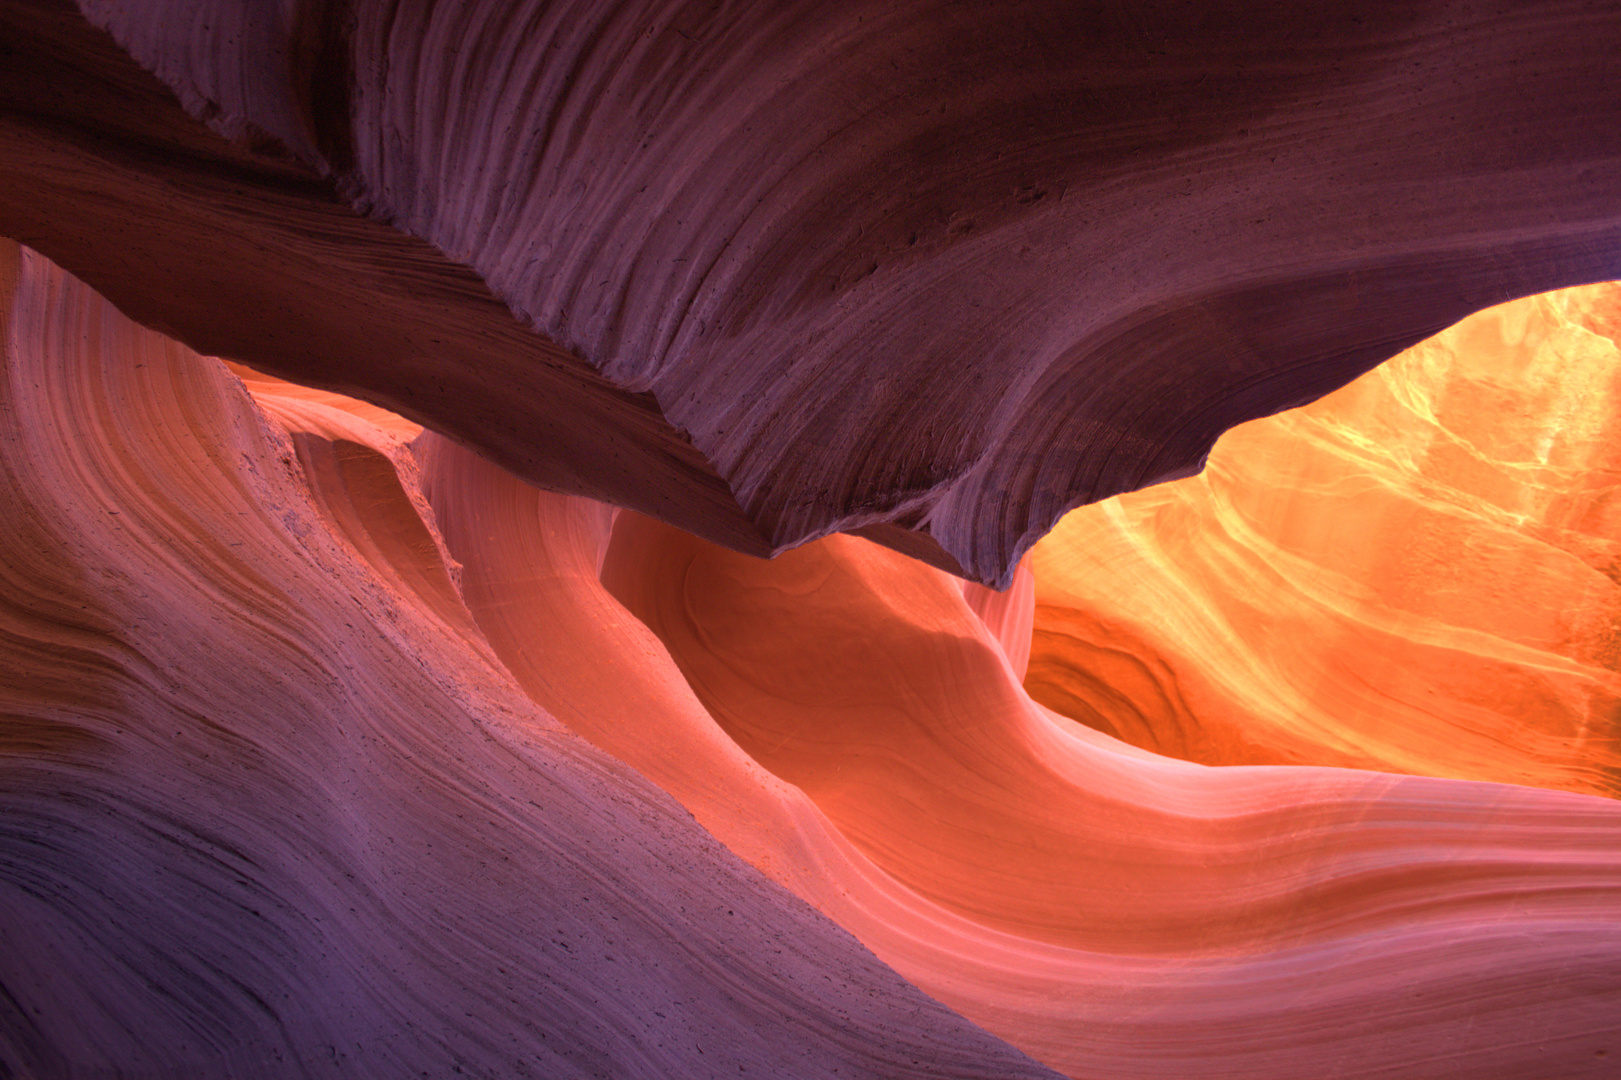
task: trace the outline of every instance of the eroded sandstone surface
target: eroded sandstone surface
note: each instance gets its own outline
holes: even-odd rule
[[[1430,741],[1406,762],[1363,747],[1329,763],[1212,766],[1156,755],[1042,707],[1022,684],[1044,668],[1027,549],[1071,506],[1195,470],[1223,429],[1316,397],[1474,310],[1535,291],[1615,278],[1621,242],[1621,13],[1611,3],[1079,4],[1066,0],[300,2],[0,0],[0,390],[0,1072],[17,1077],[897,1077],[1254,1078],[1611,1076],[1621,1052],[1621,802],[1591,795],[1612,675],[1603,616],[1611,582],[1599,428],[1562,443],[1558,393],[1526,416],[1520,455],[1453,453],[1448,494],[1400,487],[1390,471],[1466,430],[1438,397],[1417,396],[1435,431],[1396,424],[1375,436],[1393,553],[1339,537],[1324,561],[1449,566],[1448,532],[1411,523],[1465,517],[1496,594],[1428,575],[1372,574],[1400,660],[1436,648],[1407,678],[1481,684],[1468,709],[1430,710],[1367,690],[1357,715]],[[1581,587],[1584,605],[1513,622],[1514,591]],[[1506,374],[1445,381],[1451,400],[1515,401]],[[1547,703],[1589,708],[1581,769]],[[1326,435],[1304,432],[1297,489],[1321,485]],[[1274,681],[1347,697],[1344,678],[1305,666]],[[1278,562],[1325,539],[1304,518],[1274,544]],[[1245,737],[1275,748],[1324,740],[1276,725]],[[1255,521],[1278,517],[1259,489],[1229,498]],[[1179,568],[1244,554],[1190,543]],[[1444,747],[1499,770],[1441,767]],[[1126,697],[1149,674],[1093,680]]]
[[[1018,1048],[1068,1076],[1356,1076],[1445,1062],[1449,1076],[1510,1076],[1553,1064],[1566,1075],[1605,1075],[1620,995],[1621,805],[1569,793],[1334,769],[1215,769],[1151,755],[1046,711],[1019,684],[1033,590],[995,594],[855,537],[831,537],[767,563],[623,510],[534,488],[458,446],[367,404],[229,368],[136,325],[37,253],[8,248],[3,535],[7,546],[4,922],[21,933],[5,955],[4,1063],[18,1076],[207,1071],[219,1075],[592,1075],[1045,1076]]]
[[[1042,1077],[1051,1074],[916,991],[838,927],[737,859],[635,770],[586,744],[516,685],[469,615],[424,497],[404,426],[361,404],[276,386],[260,408],[226,367],[139,326],[41,256],[10,243],[0,250],[0,543],[5,553],[0,612],[0,928],[0,1061],[10,1076],[640,1077],[766,1075]]]
[[[209,3],[10,0],[0,10],[0,230],[56,259],[135,316],[204,351],[373,401],[443,432],[543,486],[628,506],[745,552],[768,553],[851,528],[982,581],[1005,586],[1021,553],[1072,506],[1194,470],[1222,429],[1315,397],[1473,311],[1515,296],[1616,277],[1621,238],[1621,83],[1613,78],[1616,7],[1572,0],[1503,9],[1429,0],[1362,0],[1353,4],[891,0],[689,3],[511,0],[423,7],[377,0],[270,7],[234,0]]]
[[[1209,764],[1320,763],[1492,780],[1621,795],[1621,596],[1616,494],[1620,474],[1621,286],[1606,283],[1519,300],[1476,314],[1312,405],[1237,428],[1221,439],[1203,474],[1072,512],[1031,554],[1039,594],[1028,688],[1042,702],[1139,746]]]

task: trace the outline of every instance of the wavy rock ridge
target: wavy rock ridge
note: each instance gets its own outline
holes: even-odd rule
[[[767,563],[731,553],[649,519],[531,488],[467,451],[364,404],[245,373],[252,400],[227,369],[135,325],[38,255],[12,248],[6,328],[7,682],[5,925],[28,928],[6,959],[5,1064],[16,1074],[397,1075],[401,1070],[526,1075],[1043,1075],[1040,1068],[920,995],[833,926],[839,922],[915,986],[1070,1076],[1336,1077],[1420,1071],[1442,1062],[1451,1076],[1607,1075],[1620,996],[1621,806],[1565,793],[1326,769],[1216,770],[1148,755],[1051,714],[1025,697],[1005,641],[1028,624],[1030,590],[999,597],[855,538],[831,538]]]
[[[203,350],[376,402],[451,435],[542,486],[630,506],[742,551],[765,553],[852,528],[981,581],[1006,585],[1021,554],[1071,506],[1195,470],[1222,429],[1317,396],[1473,311],[1512,296],[1614,277],[1621,238],[1621,89],[1612,77],[1615,6],[1566,0],[1507,11],[1435,0],[1320,6],[1147,2],[868,0],[694,3],[504,0],[421,9],[380,0],[277,8],[220,0],[200,19],[190,3],[10,0],[0,12],[13,51],[0,81],[0,234],[20,238],[79,274],[131,313]]]
[[[1621,448],[1617,430],[1621,286],[1606,283],[1520,300],[1478,313],[1311,406],[1240,427],[1222,438],[1202,475],[1075,511],[1031,555],[1039,592],[1028,687],[1038,700],[1137,745],[1210,764],[1321,763],[1500,781],[1621,795],[1621,667],[1615,495]]]
[[[833,925],[738,861],[633,770],[575,738],[515,686],[462,604],[398,423],[379,429],[374,411],[279,394],[261,412],[227,369],[135,324],[38,254],[6,244],[0,264],[3,598],[0,853],[0,1062],[9,1076],[738,1076],[1050,1076],[915,990]]]
[[[1069,506],[1194,470],[1222,429],[1315,397],[1473,310],[1520,294],[1614,277],[1621,243],[1621,82],[1611,78],[1621,10],[1574,0],[1505,9],[1427,0],[1333,6],[1001,1],[300,3],[0,0],[0,237],[0,306],[0,1073],[17,1076],[1045,1077],[1610,1077],[1621,1049],[1621,803],[1577,792],[1294,764],[1217,768],[1158,756],[1051,712],[1024,691],[1039,587],[1019,557]],[[1409,499],[1409,515],[1465,519],[1485,562],[1607,602],[1604,492],[1566,483],[1586,451],[1537,442],[1571,395],[1552,395],[1522,454],[1454,453],[1446,498]],[[1601,618],[1490,629],[1511,604],[1375,575],[1376,600],[1462,657],[1460,626],[1495,662],[1483,684],[1602,718],[1612,681]],[[1599,789],[1593,750],[1553,723],[1505,751],[1495,702],[1468,701],[1435,745],[1400,762],[1347,727],[1331,733],[1344,762]],[[1407,393],[1438,446],[1465,431],[1435,396]],[[1321,751],[1323,731],[1272,730],[1273,755]],[[1488,400],[1504,394],[1486,378],[1410,384]],[[1568,304],[1516,340],[1571,341]],[[1415,461],[1426,433],[1404,427],[1379,436]],[[1414,494],[1384,461],[1382,506]]]

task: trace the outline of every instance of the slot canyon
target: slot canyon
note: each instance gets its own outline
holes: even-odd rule
[[[1354,2],[1339,4],[894,0],[0,1],[0,1078],[794,1077],[1240,1080],[1614,1078],[1621,1065],[1621,274],[1621,3]]]

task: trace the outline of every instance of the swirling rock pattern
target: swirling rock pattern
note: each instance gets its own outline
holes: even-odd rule
[[[4,957],[0,1059],[14,1075],[542,1075],[1043,1076],[1041,1068],[940,1008],[939,1000],[1071,1077],[1608,1076],[1621,1006],[1621,806],[1569,793],[1325,769],[1215,769],[1153,756],[1045,711],[1021,691],[1019,637],[1031,618],[1032,582],[997,595],[852,537],[829,538],[769,563],[738,555],[641,516],[530,487],[470,452],[364,403],[241,373],[139,328],[40,256],[11,247],[5,338],[6,705],[0,899],[15,945]],[[828,922],[857,934],[890,971]],[[685,818],[644,776],[691,810]]]
[[[1520,300],[1474,315],[1313,405],[1240,427],[1222,438],[1202,475],[1074,511],[1032,553],[1039,599],[1028,687],[1039,701],[1139,746],[1211,764],[1315,762],[1621,794],[1621,623],[1615,495],[1621,456],[1617,403],[1621,390],[1621,287],[1609,283]]]
[[[1621,803],[1578,793],[1347,769],[1207,766],[1162,758],[1045,710],[1023,691],[1035,583],[1019,557],[1069,506],[1193,470],[1223,428],[1317,396],[1476,308],[1550,287],[1614,278],[1621,241],[1621,83],[1611,78],[1621,11],[1577,0],[1504,7],[1428,0],[1327,5],[907,0],[486,0],[461,4],[0,1],[0,232],[37,248],[0,247],[0,771],[0,1071],[17,1076],[1046,1076],[1101,1077],[1609,1076],[1621,1051]],[[1597,623],[1560,653],[1552,623],[1522,628],[1560,694],[1609,693]],[[1562,521],[1579,563],[1608,550]]]
[[[264,386],[262,412],[226,368],[138,326],[40,256],[11,244],[1,248],[0,577],[0,928],[0,1072],[19,1077],[735,1076],[740,1075],[1037,1077],[1051,1074],[919,993],[831,923],[738,861],[638,773],[573,736],[520,690],[475,629],[419,491],[406,426]]]
[[[424,470],[452,552],[463,564],[469,605],[498,653],[531,694],[679,797],[715,835],[847,927],[922,988],[1071,1076],[1345,1076],[1416,1073],[1512,1077],[1545,1068],[1598,1077],[1613,1065],[1621,868],[1612,843],[1621,812],[1612,802],[1548,792],[1335,770],[1213,770],[1147,755],[1046,712],[1020,693],[1016,668],[954,579],[849,537],[828,539],[763,564],[648,520],[529,490],[464,452],[430,441]],[[587,649],[597,658],[589,675],[561,660]]]
[[[1020,554],[1072,506],[1193,470],[1225,427],[1317,396],[1477,308],[1511,297],[1615,276],[1621,237],[1621,88],[1611,76],[1621,11],[1575,0],[1506,9],[1433,0],[1322,5],[1035,0],[807,0],[715,3],[504,0],[427,7],[376,0],[292,5],[137,3],[8,0],[12,71],[0,84],[4,171],[1,228],[56,258],[138,316],[203,349],[362,396],[451,434],[544,486],[632,506],[743,551],[766,552],[852,528],[985,582],[1007,585]]]

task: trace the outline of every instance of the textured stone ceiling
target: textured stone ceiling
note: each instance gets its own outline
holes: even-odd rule
[[[1603,796],[1614,747],[1566,735],[1613,712],[1605,562],[1616,542],[1592,456],[1609,429],[1596,381],[1550,398],[1472,363],[1469,330],[1427,344],[1402,400],[1434,428],[1388,413],[1359,437],[1330,400],[1267,441],[1247,427],[1190,500],[1165,487],[1135,496],[1166,529],[1126,528],[1115,508],[1061,559],[1021,557],[1070,507],[1194,471],[1224,429],[1316,398],[1471,312],[1534,292],[1621,277],[1621,7],[1611,3],[1081,4],[1073,0],[438,4],[0,0],[0,557],[0,1075],[22,1077],[1073,1077],[1077,1078],[1610,1077],[1621,1054],[1621,803]],[[1557,373],[1605,361],[1607,305],[1536,299],[1517,339]],[[1395,468],[1472,429],[1436,390],[1519,409],[1474,424],[1557,437],[1418,479]],[[1344,540],[1329,467],[1349,441],[1379,478],[1383,524]],[[1200,499],[1255,526],[1238,541],[1193,534]],[[1200,687],[1181,712],[1145,706],[1164,685]],[[1491,583],[1443,589],[1467,549]],[[1102,668],[1053,658],[1056,625]],[[1536,353],[1537,342],[1581,329],[1588,351]],[[1276,599],[1352,580],[1327,607]],[[1031,698],[1060,687],[1079,724]]]
[[[742,551],[763,553],[852,527],[1002,585],[1020,554],[1071,506],[1194,469],[1225,427],[1312,398],[1476,309],[1529,292],[1621,276],[1613,3],[1079,4],[1072,0],[668,3],[296,4],[136,4],[19,0],[7,4],[1,230],[61,262],[135,316],[201,349],[372,400],[444,432],[541,485],[633,507]]]

